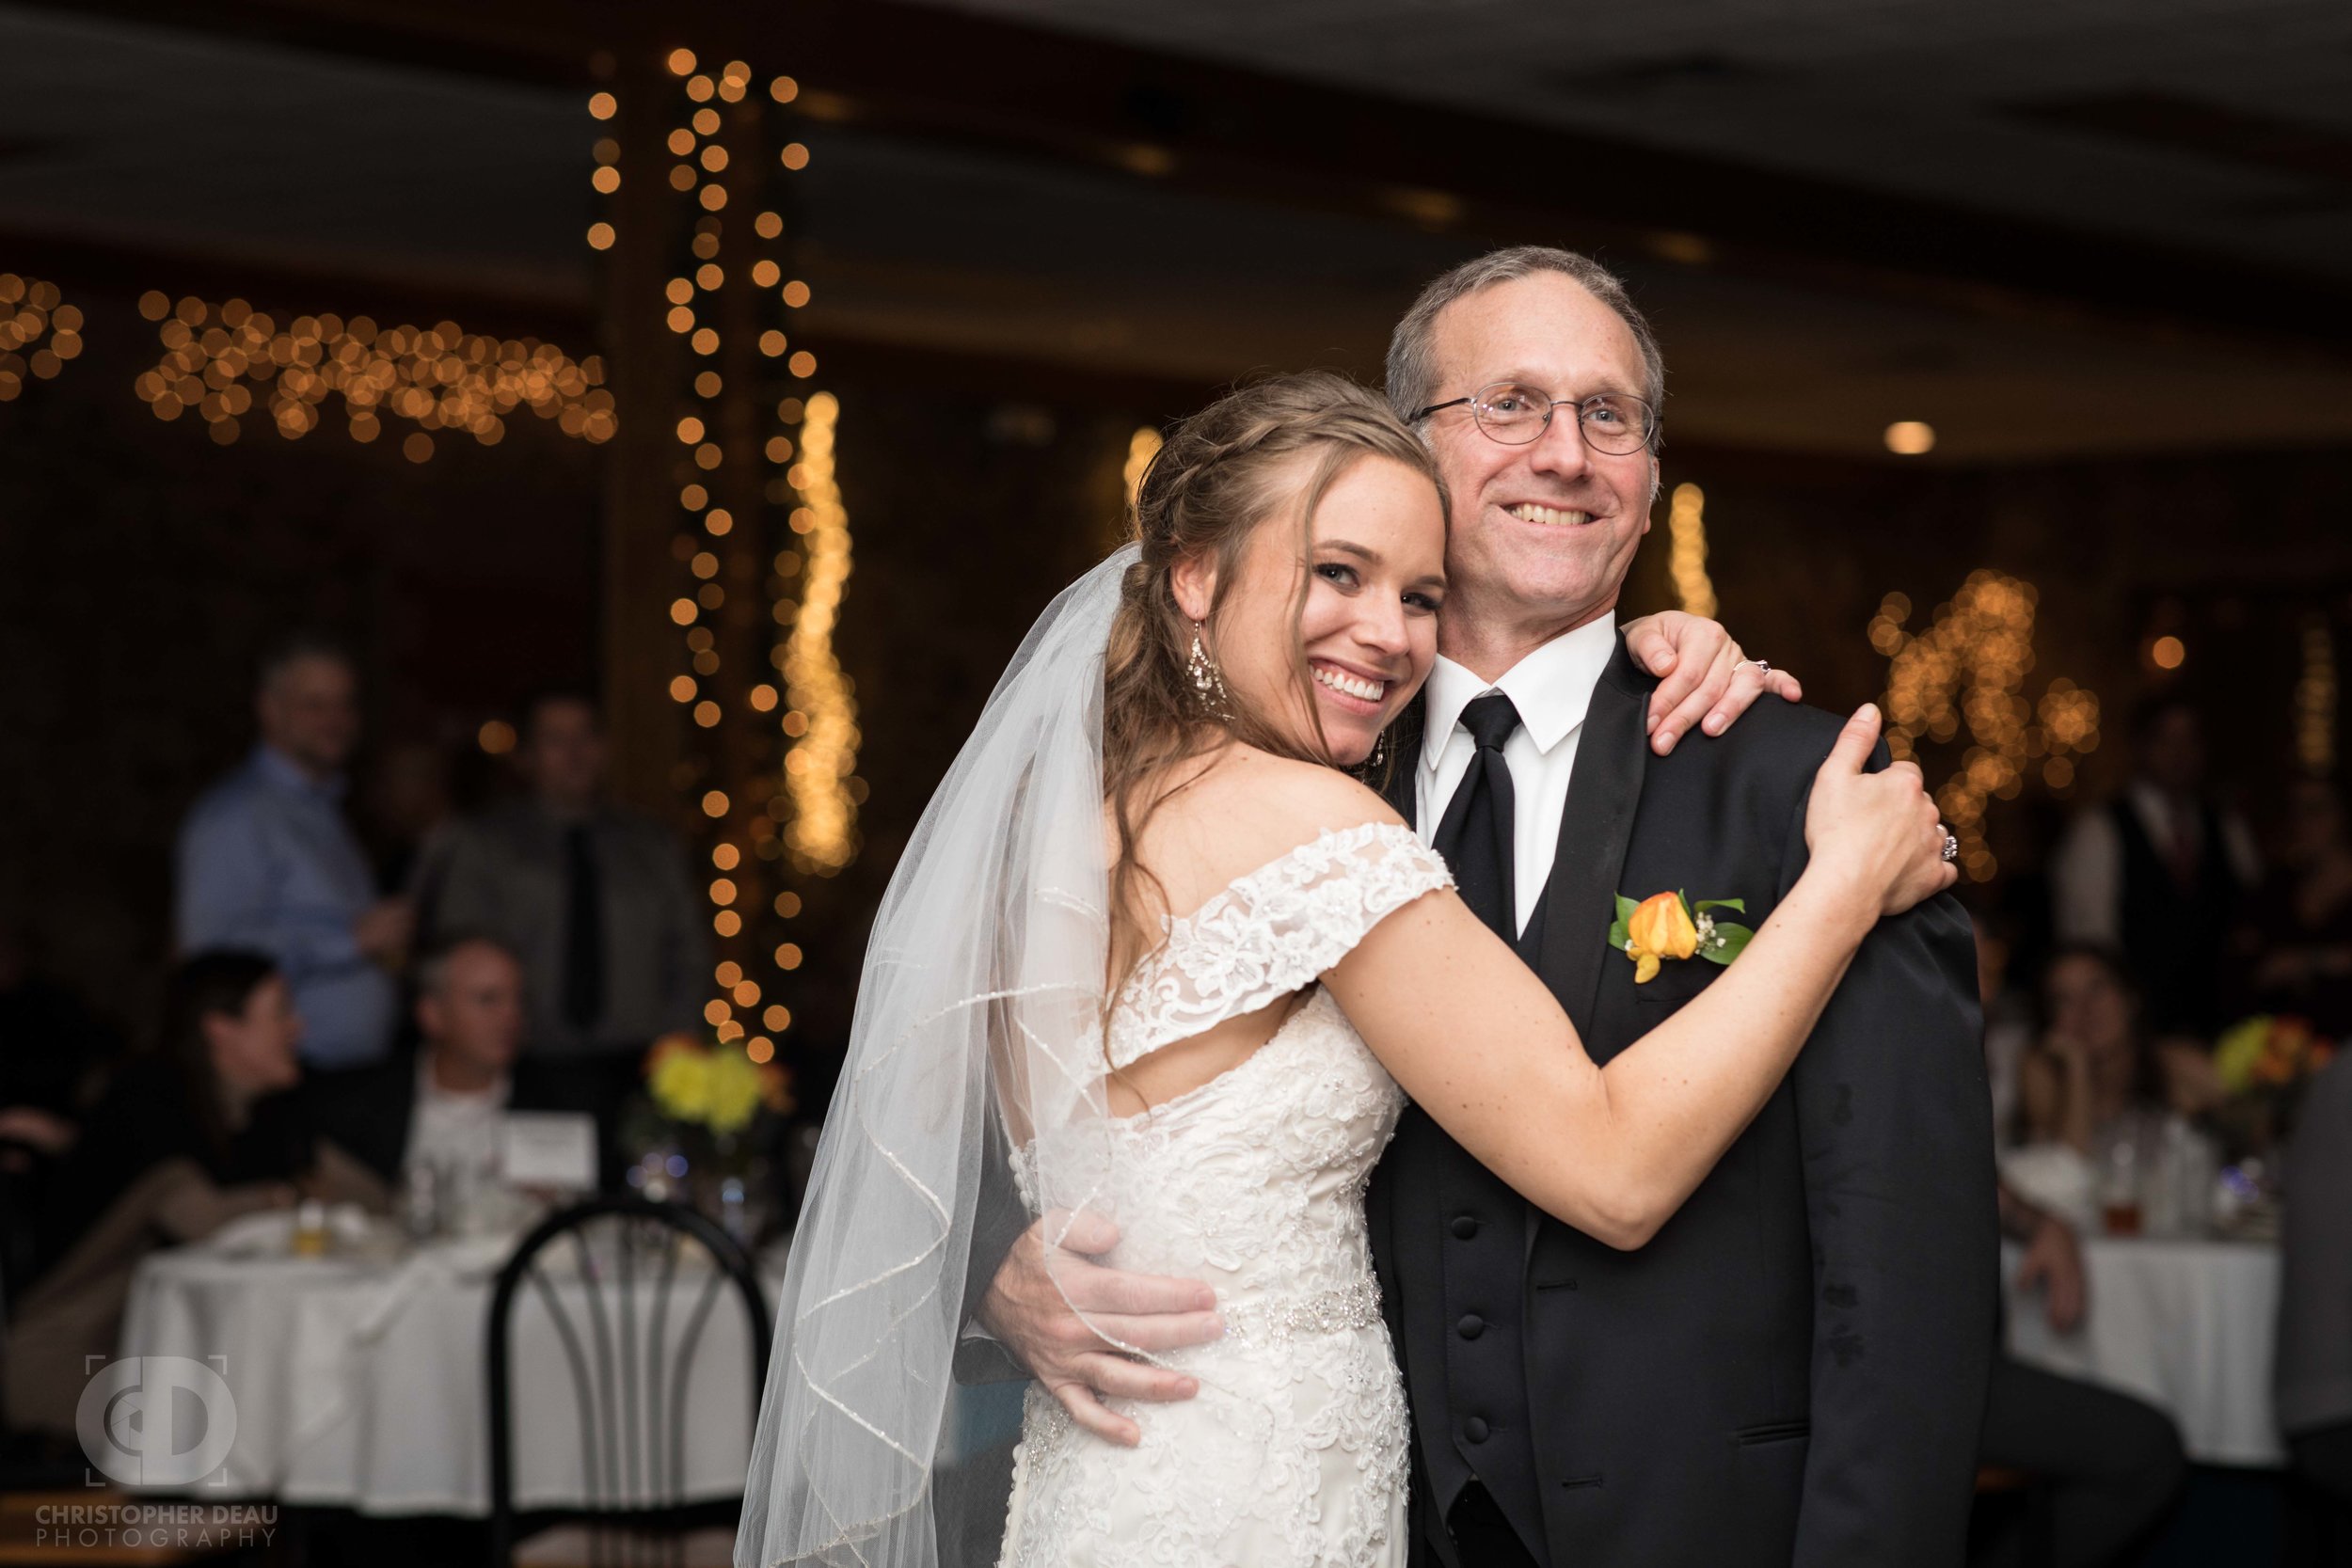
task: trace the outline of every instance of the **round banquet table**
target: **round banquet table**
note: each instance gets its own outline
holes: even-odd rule
[[[2272,1412],[2271,1378],[2280,1266],[2276,1243],[2227,1241],[2096,1238],[2083,1243],[2089,1301],[2085,1321],[2069,1336],[2051,1330],[2041,1293],[2019,1292],[2014,1284],[2020,1255],[2015,1245],[2004,1246],[2003,1260],[2009,1349],[2018,1361],[2109,1386],[2146,1400],[2174,1417],[2193,1462],[2221,1465],[2276,1467],[2284,1460]]]
[[[156,1253],[136,1273],[127,1307],[119,1354],[208,1359],[234,1397],[235,1436],[222,1473],[201,1487],[165,1488],[389,1514],[487,1515],[489,1505],[485,1338],[494,1274],[506,1250],[502,1243],[436,1243],[394,1259],[227,1256],[196,1245]],[[513,1369],[516,1500],[519,1509],[563,1508],[587,1502],[575,1386],[557,1324],[528,1289],[516,1305]],[[730,1287],[708,1310],[687,1379],[681,1501],[700,1501],[739,1496],[747,1470],[755,1395],[747,1317]],[[711,1269],[699,1251],[688,1249],[671,1284],[665,1332],[675,1356]],[[586,1323],[585,1291],[551,1268],[551,1284],[577,1326]],[[655,1282],[636,1284],[638,1323],[648,1323]]]

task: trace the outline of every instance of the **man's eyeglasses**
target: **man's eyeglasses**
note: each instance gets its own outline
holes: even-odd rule
[[[1594,451],[1613,455],[1627,455],[1650,446],[1659,433],[1656,413],[1644,399],[1611,392],[1579,400],[1555,400],[1540,389],[1507,382],[1489,385],[1471,396],[1429,405],[1414,416],[1415,423],[1447,408],[1468,404],[1480,430],[1490,438],[1508,445],[1532,444],[1547,431],[1557,406],[1574,407],[1583,441]]]

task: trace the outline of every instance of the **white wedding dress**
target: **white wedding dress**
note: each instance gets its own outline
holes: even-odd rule
[[[1203,1279],[1216,1288],[1228,1334],[1216,1343],[1155,1358],[1200,1380],[1198,1398],[1174,1403],[1108,1401],[1141,1428],[1139,1448],[1120,1448],[1084,1432],[1039,1385],[1029,1388],[1001,1560],[1006,1568],[1379,1568],[1405,1563],[1408,1425],[1400,1374],[1384,1325],[1368,1248],[1362,1195],[1405,1099],[1327,990],[1317,989],[1254,1055],[1209,1083],[1113,1126],[1115,1190],[1104,1196],[1122,1238],[1109,1263],[1123,1270]],[[1190,916],[1169,921],[1167,939],[1123,988],[1108,1024],[1107,1056],[1118,1067],[1309,987],[1391,911],[1452,881],[1441,862],[1404,827],[1372,824],[1327,833],[1234,881]],[[1031,1148],[1014,1161],[1025,1197],[1036,1208]]]

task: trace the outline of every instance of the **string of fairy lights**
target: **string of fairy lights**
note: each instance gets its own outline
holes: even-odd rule
[[[2340,692],[2333,635],[2327,619],[2314,615],[2303,626],[2301,640],[2302,669],[2294,693],[2297,760],[2310,776],[2327,779],[2334,774],[2337,755],[2336,717]]]
[[[426,327],[403,325],[382,329],[368,316],[295,314],[283,322],[237,297],[215,303],[150,290],[139,301],[140,313],[158,326],[159,360],[135,379],[134,389],[159,420],[170,421],[192,410],[205,421],[211,440],[225,446],[240,438],[245,415],[261,409],[282,437],[294,441],[322,427],[328,400],[340,397],[349,436],[364,444],[378,439],[387,419],[407,420],[418,427],[402,443],[403,453],[415,463],[431,460],[435,431],[469,435],[483,446],[499,444],[512,417],[526,409],[571,436],[601,444],[618,433],[614,403],[596,356],[576,361],[551,343],[470,334],[450,320]]]
[[[1890,660],[1885,701],[1887,744],[1896,757],[1918,760],[1921,743],[1957,743],[1964,727],[1967,742],[1957,768],[1933,793],[1947,823],[1961,842],[1960,864],[1970,880],[1986,881],[1997,873],[1997,861],[1986,839],[1985,817],[1990,800],[2016,800],[2034,772],[2054,791],[2072,787],[2077,758],[2094,751],[2100,742],[2100,703],[2095,694],[2063,676],[2049,680],[2037,705],[2024,696],[2025,678],[2035,663],[2033,641],[2038,592],[2031,583],[1993,569],[1973,571],[1951,600],[1935,608],[1927,629],[1915,633],[1904,629],[1914,608],[1906,595],[1890,592],[1868,625],[1869,642]]]
[[[1712,618],[1717,614],[1718,599],[1706,565],[1708,550],[1705,522],[1705,497],[1700,485],[1687,483],[1677,484],[1672,494],[1669,519],[1669,569],[1681,609],[1693,615]]]
[[[789,634],[776,653],[788,706],[780,722],[792,743],[784,759],[785,783],[792,812],[785,841],[795,867],[828,877],[847,867],[857,847],[855,815],[866,786],[853,775],[859,740],[853,688],[834,653],[833,638],[850,569],[851,540],[835,474],[834,444],[840,407],[832,393],[818,392],[806,401],[802,456],[788,477],[803,501],[790,515],[790,528],[805,541],[806,578]],[[779,621],[789,600],[778,600]]]
[[[745,192],[766,187],[744,163],[759,143],[742,134],[756,79],[740,59],[706,71],[691,50],[678,48],[663,61],[680,94],[679,119],[660,143],[670,163],[662,178],[685,214],[688,260],[663,285],[663,322],[682,345],[689,376],[672,429],[679,447],[677,500],[686,524],[675,551],[692,579],[668,607],[684,641],[688,668],[669,680],[669,693],[696,732],[717,732],[731,721],[764,726],[782,752],[773,772],[755,772],[741,800],[716,786],[702,791],[701,808],[710,829],[712,928],[723,950],[704,1016],[722,1042],[740,1042],[754,1061],[770,1061],[793,1015],[756,971],[792,972],[804,956],[788,937],[768,948],[754,930],[763,865],[830,878],[850,864],[858,849],[857,811],[867,790],[854,770],[860,738],[852,687],[832,647],[851,565],[851,541],[834,461],[840,404],[831,392],[798,390],[818,372],[817,357],[778,325],[756,325],[750,356],[722,335],[723,322],[777,322],[810,300],[807,283],[785,276],[783,214],[766,203],[744,216],[728,211]],[[746,550],[765,555],[770,660],[782,686],[762,678],[735,690],[719,679],[732,646],[739,657],[743,607],[728,605]],[[726,378],[747,371],[781,392],[756,453],[728,450]],[[592,190],[609,198],[628,177],[619,139],[603,135],[593,145]],[[787,139],[773,164],[787,176],[808,166],[808,148]],[[609,215],[592,223],[585,237],[592,250],[611,250],[619,235]],[[782,886],[766,904],[785,923],[801,914],[801,895]],[[614,121],[621,106],[612,91],[597,91],[588,103],[592,119]],[[729,479],[756,460],[769,474],[749,498]],[[765,89],[775,104],[790,104],[800,91],[791,77],[774,76]],[[715,491],[735,496],[757,515],[739,516]]]
[[[1122,479],[1128,509],[1132,512],[1145,473],[1164,444],[1164,439],[1157,428],[1143,426],[1136,429],[1131,435],[1122,468]]]
[[[0,272],[0,402],[15,401],[24,391],[27,379],[53,380],[67,362],[80,356],[83,345],[80,330],[84,323],[80,309],[64,303],[58,285],[45,280]]]

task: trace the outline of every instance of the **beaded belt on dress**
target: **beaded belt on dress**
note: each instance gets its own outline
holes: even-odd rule
[[[1226,1327],[1225,1340],[1248,1345],[1285,1339],[1296,1335],[1371,1328],[1381,1321],[1380,1298],[1376,1281],[1368,1276],[1345,1287],[1301,1296],[1244,1302],[1219,1309]]]

